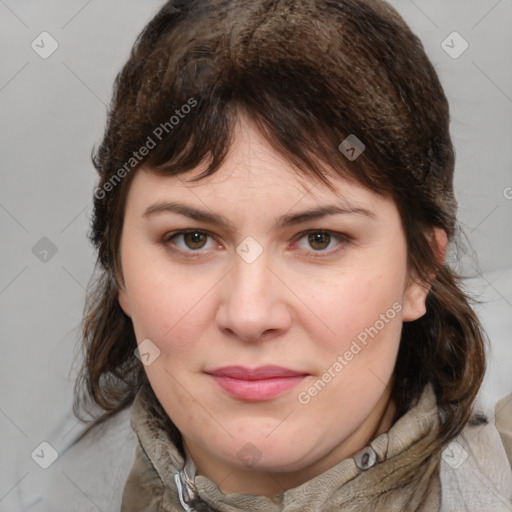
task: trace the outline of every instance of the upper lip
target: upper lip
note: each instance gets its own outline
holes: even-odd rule
[[[283,377],[292,377],[296,376],[307,375],[307,373],[273,365],[267,365],[252,369],[242,366],[228,366],[205,372],[210,375],[228,377],[243,380],[258,380]]]

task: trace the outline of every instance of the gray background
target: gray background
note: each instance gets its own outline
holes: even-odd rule
[[[22,510],[38,498],[47,472],[34,463],[30,454],[44,440],[60,452],[81,429],[71,410],[79,330],[86,287],[94,265],[94,254],[86,238],[90,218],[92,193],[96,178],[90,159],[91,148],[101,140],[113,80],[127,57],[136,36],[162,3],[158,1],[110,0],[24,1],[0,0],[0,106],[1,110],[0,141],[1,160],[0,221],[2,232],[2,264],[0,270],[1,351],[0,384],[0,511]],[[451,104],[453,138],[457,153],[456,188],[460,219],[467,235],[463,271],[473,278],[467,281],[468,289],[485,303],[475,306],[491,338],[489,369],[480,398],[490,404],[512,390],[512,226],[512,175],[511,168],[512,122],[512,0],[395,0],[391,2],[421,39],[438,72]],[[47,60],[40,57],[30,45],[44,31],[50,33],[60,46]],[[450,57],[440,45],[454,30],[469,43],[469,48],[457,58]],[[461,40],[447,39],[454,52],[461,48]],[[49,246],[43,237],[50,239],[56,254],[40,252]]]

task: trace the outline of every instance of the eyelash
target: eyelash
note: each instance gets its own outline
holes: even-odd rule
[[[294,244],[306,236],[312,233],[317,233],[328,234],[333,238],[338,240],[340,244],[337,248],[330,250],[321,250],[308,252],[309,257],[316,258],[331,256],[343,250],[347,244],[351,242],[352,238],[345,234],[329,230],[315,229],[310,229],[296,235],[294,239]],[[214,238],[212,234],[207,231],[199,229],[187,229],[166,234],[162,241],[166,248],[172,252],[194,258],[195,257],[200,257],[200,253],[205,252],[200,249],[194,250],[185,250],[177,248],[175,244],[172,243],[172,239],[179,237],[188,233],[196,233]]]

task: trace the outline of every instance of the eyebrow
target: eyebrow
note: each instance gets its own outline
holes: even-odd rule
[[[195,220],[219,226],[230,232],[236,232],[235,228],[224,216],[203,210],[198,209],[192,206],[175,202],[159,202],[148,207],[141,217],[146,218],[159,213],[177,213]],[[276,223],[277,227],[283,227],[290,226],[332,215],[341,214],[360,214],[375,219],[375,214],[371,211],[364,208],[348,205],[323,205],[316,208],[282,216],[277,219]]]

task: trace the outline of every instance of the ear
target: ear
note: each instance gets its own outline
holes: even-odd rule
[[[131,317],[131,308],[125,291],[121,289],[119,289],[118,296],[118,301],[121,307],[125,314],[129,317]]]
[[[411,278],[404,294],[404,304],[402,320],[405,322],[413,321],[423,316],[426,312],[426,297],[430,291],[432,282],[436,279],[436,274],[432,272],[427,283],[423,282],[419,282],[415,279]],[[427,235],[431,242],[433,242],[436,250],[438,265],[442,265],[445,259],[448,240],[446,232],[441,228],[434,227]]]

